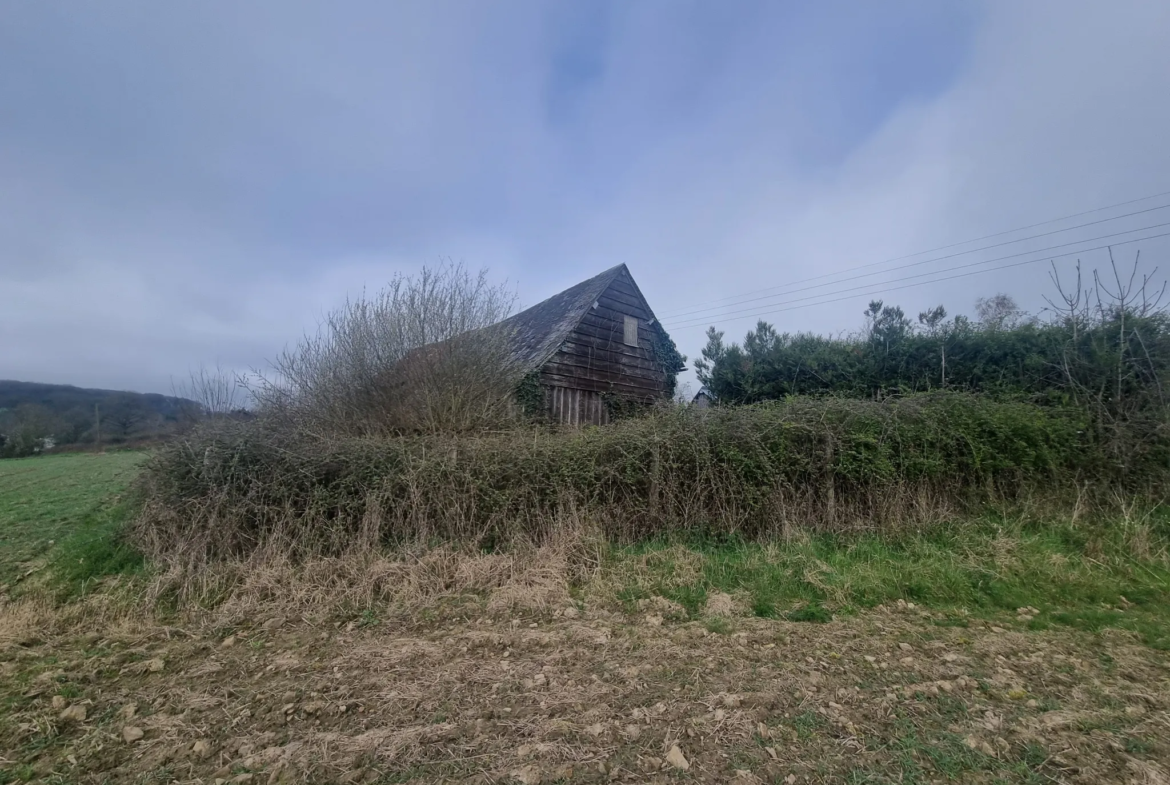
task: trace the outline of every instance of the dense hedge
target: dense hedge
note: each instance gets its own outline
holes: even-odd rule
[[[204,555],[239,554],[278,540],[289,548],[333,551],[361,539],[469,538],[485,544],[521,535],[539,537],[567,515],[588,516],[617,538],[636,538],[678,530],[760,536],[791,526],[837,527],[888,526],[950,506],[1015,495],[1026,489],[1108,477],[1110,466],[1085,448],[1085,418],[1074,410],[992,401],[960,393],[933,393],[880,402],[806,398],[701,412],[676,407],[602,428],[567,431],[528,430],[471,438],[323,440],[274,434],[260,420],[211,426],[165,448],[149,463],[143,480],[149,504],[135,531],[141,545],[158,554],[181,549]]]
[[[1170,375],[1170,317],[1160,312],[1147,314],[1109,309],[1092,316],[1024,322],[1013,326],[973,323],[960,317],[927,329],[915,329],[900,309],[874,302],[866,332],[832,337],[803,333],[782,335],[762,321],[739,344],[723,345],[723,334],[711,329],[699,368],[700,378],[721,402],[739,404],[778,399],[791,395],[829,394],[870,399],[894,392],[918,392],[940,388],[1019,398],[1052,405],[1080,405],[1114,418],[1149,409],[1166,410],[1163,390]]]

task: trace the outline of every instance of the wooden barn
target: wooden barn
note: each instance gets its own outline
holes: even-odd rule
[[[539,404],[549,419],[567,425],[606,424],[617,406],[648,403],[673,395],[676,375],[684,366],[674,344],[660,324],[624,263],[578,284],[499,323],[513,332],[513,358],[529,384],[539,385]]]

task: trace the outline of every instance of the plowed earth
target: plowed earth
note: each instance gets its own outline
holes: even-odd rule
[[[629,614],[567,609],[521,618],[473,618],[396,627],[381,623],[315,626],[299,620],[258,619],[252,628],[183,630],[139,622],[43,640],[28,628],[0,637],[0,767],[6,781],[101,783],[288,782],[931,782],[1166,783],[1170,756],[1170,659],[1117,631],[1027,630],[1024,618],[955,628],[921,608],[891,607],[820,625],[744,618],[673,622],[666,601]]]

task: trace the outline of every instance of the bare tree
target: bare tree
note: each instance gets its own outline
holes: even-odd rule
[[[359,435],[414,431],[468,430],[498,421],[512,411],[512,392],[517,381],[508,326],[498,324],[512,312],[517,298],[504,284],[491,284],[486,269],[474,275],[458,264],[447,264],[409,276],[399,275],[374,296],[352,299],[325,317],[316,332],[278,355],[269,374],[257,374],[248,384],[260,412],[314,432]]]
[[[1067,291],[1054,262],[1050,262],[1052,268],[1048,276],[1055,286],[1061,303],[1056,302],[1045,294],[1044,298],[1052,312],[1069,328],[1075,344],[1088,320],[1089,314],[1089,301],[1092,295],[1092,289],[1087,291],[1083,289],[1081,263],[1079,259],[1075,267],[1076,275],[1075,285]]]
[[[248,396],[242,379],[237,373],[227,371],[218,363],[213,368],[203,365],[190,373],[186,381],[179,383],[172,382],[172,394],[181,401],[179,415],[181,423],[189,424],[201,421],[209,417],[226,416],[244,409]]]
[[[1140,274],[1140,253],[1135,256],[1132,268],[1121,268],[1110,249],[1108,271],[1093,270],[1093,288],[1084,289],[1079,262],[1074,283],[1065,284],[1054,268],[1051,275],[1059,296],[1047,302],[1068,331],[1060,360],[1066,388],[1076,402],[1092,410],[1097,437],[1110,449],[1121,467],[1129,466],[1136,454],[1151,447],[1148,439],[1164,431],[1167,405],[1162,378],[1168,363],[1167,324],[1164,300],[1167,286],[1154,284],[1156,269],[1146,274]]]
[[[1124,383],[1135,370],[1130,358],[1133,353],[1132,343],[1136,340],[1139,346],[1144,345],[1135,323],[1159,311],[1166,291],[1166,283],[1154,294],[1149,287],[1156,269],[1137,280],[1140,262],[1140,249],[1135,255],[1134,265],[1127,276],[1119,269],[1110,246],[1108,251],[1113,281],[1112,288],[1103,281],[1098,271],[1094,270],[1097,298],[1097,309],[1102,323],[1113,319],[1117,325],[1117,347],[1115,389],[1115,402],[1119,407],[1122,402]],[[1127,317],[1130,321],[1127,333]]]
[[[1057,319],[1064,324],[1070,336],[1062,350],[1061,372],[1069,389],[1079,396],[1083,391],[1078,384],[1073,372],[1074,359],[1078,356],[1081,336],[1091,327],[1089,302],[1092,295],[1092,290],[1084,290],[1081,263],[1078,259],[1075,268],[1075,284],[1067,290],[1054,261],[1050,263],[1052,268],[1048,276],[1055,286],[1060,303],[1046,295],[1043,297],[1048,304],[1048,310],[1055,314]]]

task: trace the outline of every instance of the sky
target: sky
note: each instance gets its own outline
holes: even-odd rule
[[[446,1],[130,0],[0,0],[0,378],[166,393],[201,363],[241,370],[259,368],[349,296],[376,289],[393,275],[452,260],[510,282],[524,307],[624,261],[683,353],[696,357],[711,323],[738,341],[761,314],[779,330],[841,333],[857,329],[868,301],[878,296],[912,314],[941,302],[952,313],[972,313],[976,299],[1006,291],[1033,313],[1045,305],[1050,257],[1066,275],[1079,258],[1087,269],[1109,264],[1105,245],[1169,232],[1170,193],[1170,4],[1162,0],[1100,0],[822,2],[646,0],[607,2]],[[1115,258],[1128,265],[1139,248],[1146,271],[1170,269],[1170,236],[1114,246]],[[954,244],[1091,210],[1099,211],[965,245]]]

